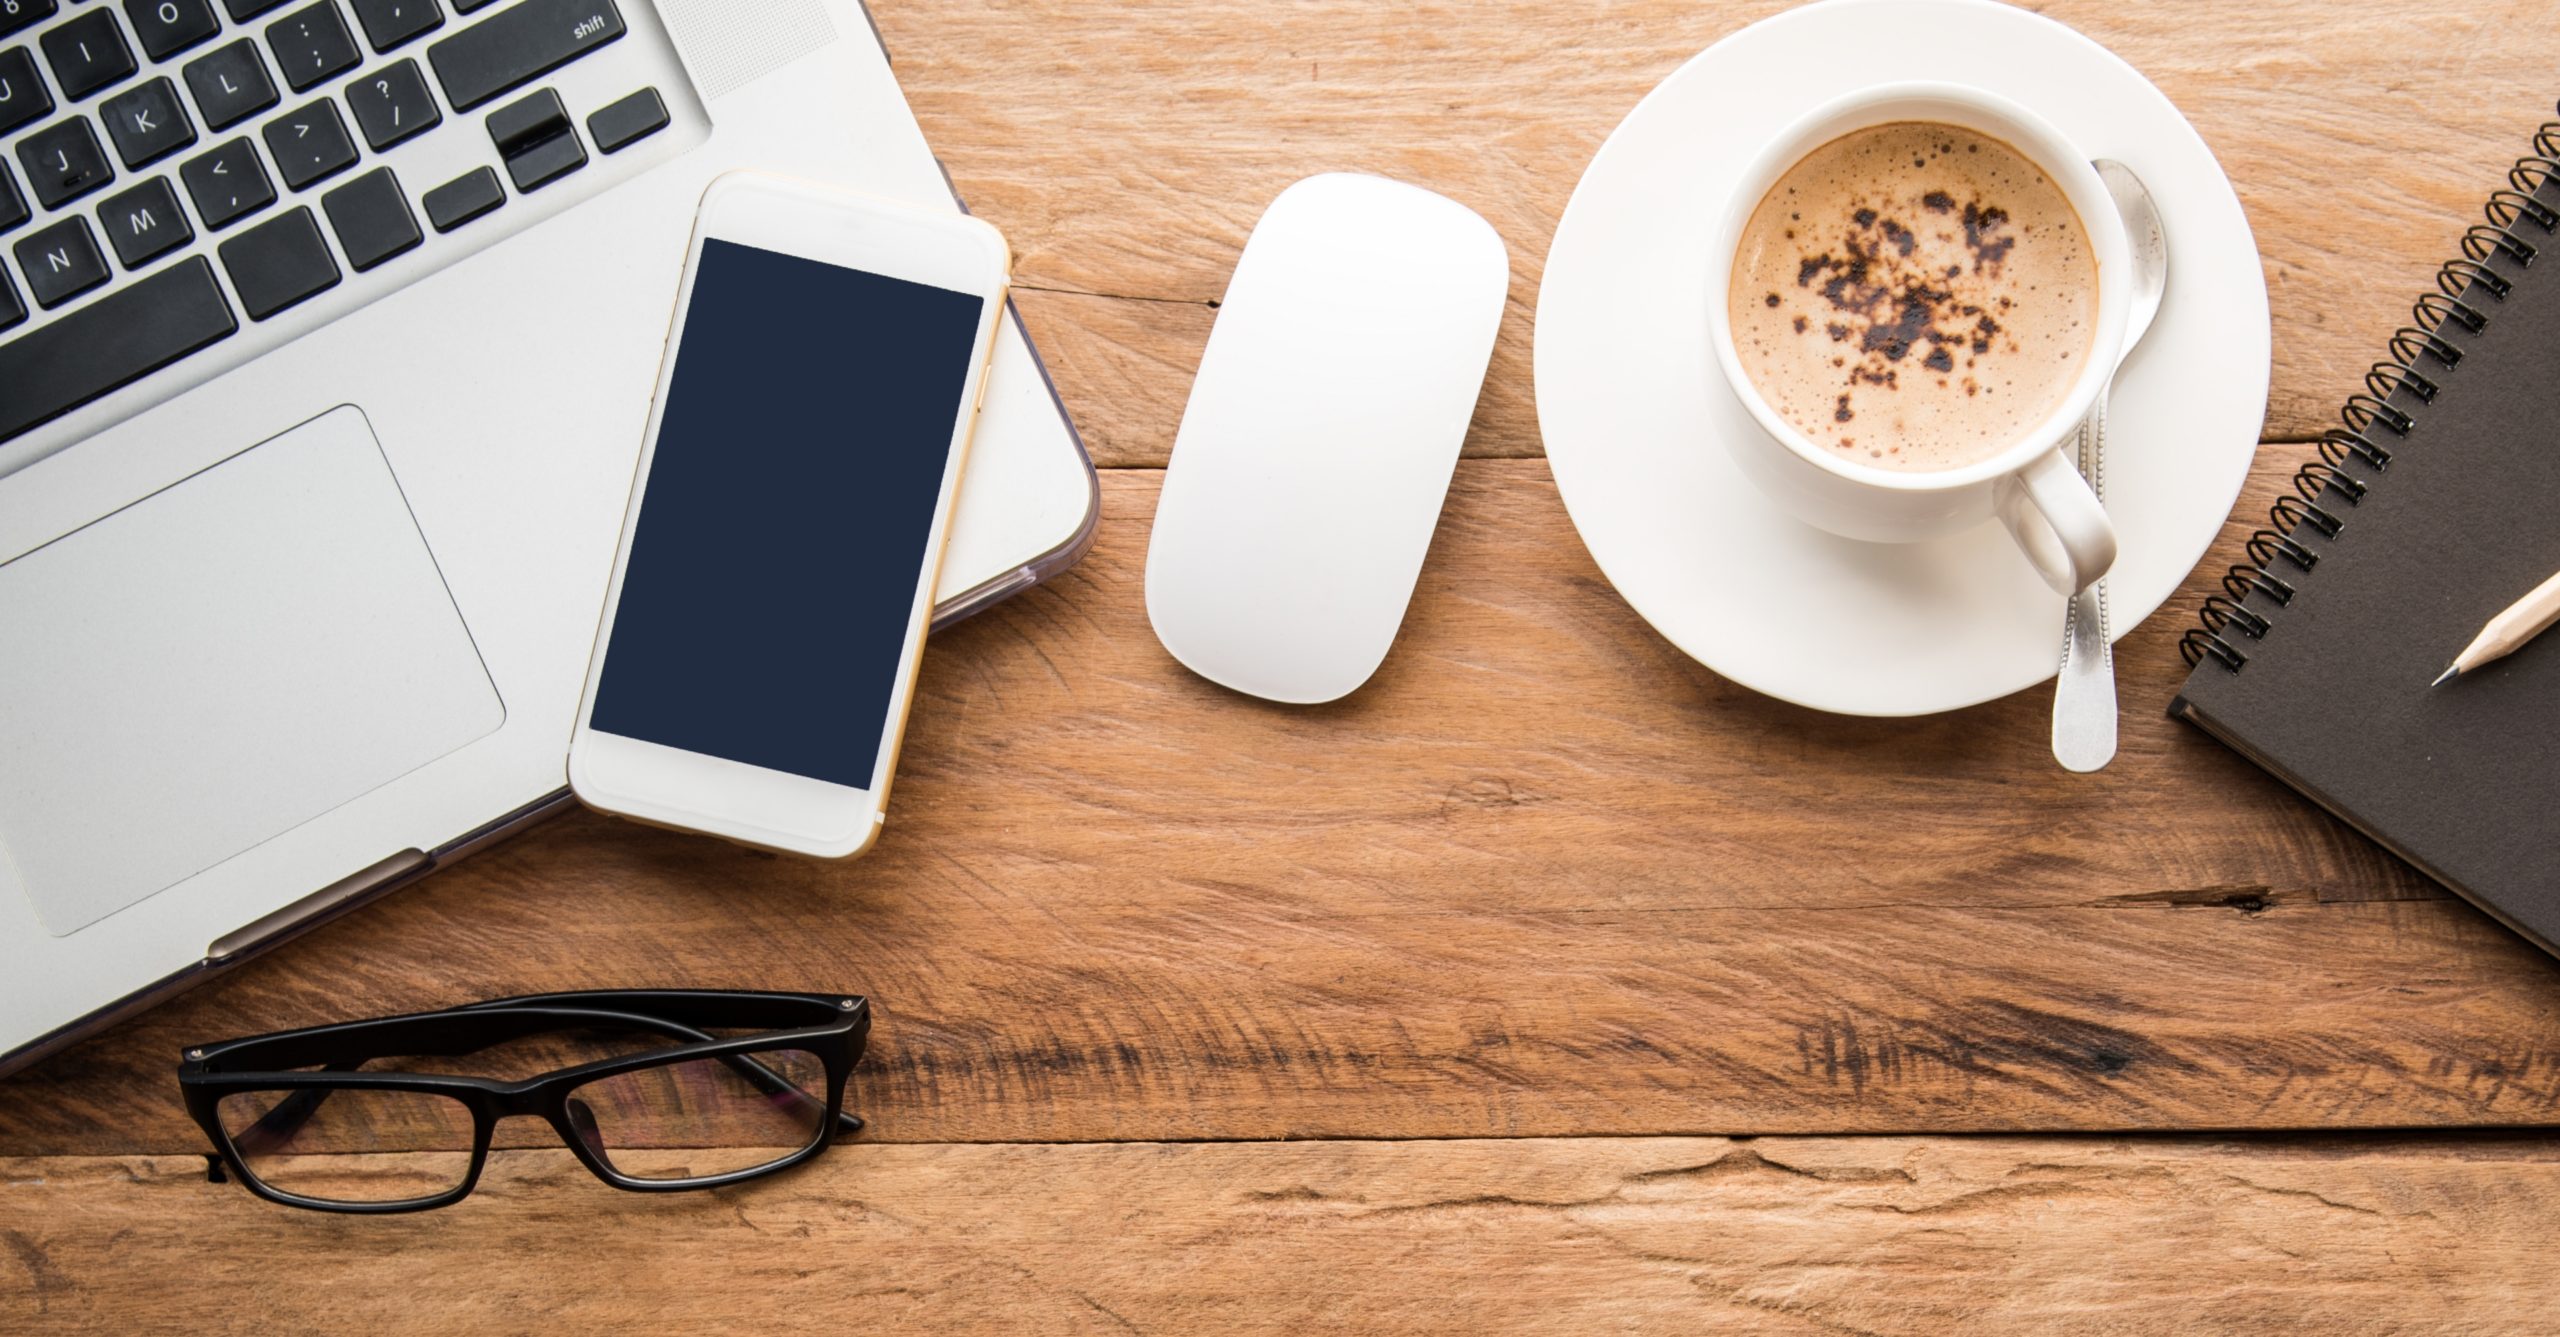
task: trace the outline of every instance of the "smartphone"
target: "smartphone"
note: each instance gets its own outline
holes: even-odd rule
[[[866,851],[880,831],[965,458],[1008,288],[1009,251],[988,224],[757,173],[722,176],[707,190],[694,229],[569,755],[571,788],[584,803],[610,813],[790,853],[842,859]]]

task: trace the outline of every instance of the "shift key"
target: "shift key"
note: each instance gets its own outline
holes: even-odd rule
[[[523,0],[431,46],[428,57],[448,98],[457,111],[465,111],[500,96],[625,35],[627,26],[611,0]]]

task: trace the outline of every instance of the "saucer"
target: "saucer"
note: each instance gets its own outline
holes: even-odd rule
[[[2270,310],[2253,236],[2232,187],[2201,138],[2168,99],[2122,59],[2061,24],[1990,0],[1824,0],[1742,29],[1689,61],[1640,102],[1603,145],[1575,190],[1549,252],[1535,320],[1535,399],[1550,466],[1574,525],[1609,581],[1668,640],[1717,673],[1770,696],[1824,711],[1879,716],[1931,714],[1992,700],[2050,679],[2058,669],[2065,602],[2040,580],[1996,521],[1928,543],[1883,546],[1834,537],[1779,513],[1738,470],[1723,442],[1759,428],[1717,370],[1705,316],[1706,243],[1736,178],[1766,141],[1818,105],[1858,88],[1913,76],[1973,85],[2032,107],[2092,156],[2127,162],[2154,193],[2166,221],[2172,275],[2157,322],[2123,367],[2111,403],[2105,484],[2122,551],[2107,583],[2112,633],[2120,638],[2159,608],[2201,559],[2233,509],[2258,444],[2270,379]]]

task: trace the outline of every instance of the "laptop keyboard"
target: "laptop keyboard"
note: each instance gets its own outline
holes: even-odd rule
[[[656,66],[634,53],[629,87],[600,105],[574,106],[540,81],[574,63],[605,60],[629,30],[617,0],[0,0],[0,172],[0,445],[117,390],[174,369],[341,285],[373,283],[377,297],[477,248],[446,242],[471,230],[505,230],[506,205],[647,139],[671,124],[667,103],[650,81]],[[411,180],[383,154],[437,136],[473,136],[480,163],[456,174],[453,154],[403,160],[442,162],[435,180]]]

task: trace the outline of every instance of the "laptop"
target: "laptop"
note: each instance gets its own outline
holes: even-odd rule
[[[957,209],[858,0],[0,0],[0,565],[0,1073],[484,846],[565,805],[565,754],[698,199],[720,172],[755,167]],[[1095,475],[1033,349],[1009,314],[943,571],[938,622],[985,607],[1080,557],[1099,509]]]

